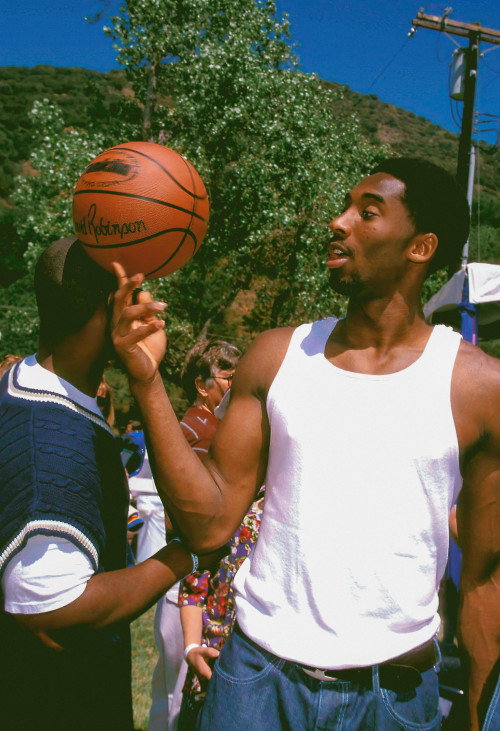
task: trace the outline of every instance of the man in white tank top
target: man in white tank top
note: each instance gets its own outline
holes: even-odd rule
[[[346,196],[344,209],[332,223],[327,262],[332,288],[350,296],[347,317],[266,332],[256,339],[238,366],[227,411],[204,465],[194,458],[181,433],[156,369],[166,347],[161,323],[154,315],[165,306],[143,295],[140,306],[130,307],[130,294],[141,278],[128,278],[117,268],[121,285],[115,297],[115,346],[128,369],[132,391],[142,410],[155,458],[155,481],[167,509],[196,552],[209,551],[227,540],[240,522],[258,488],[266,482],[266,500],[259,542],[236,578],[238,626],[217,661],[199,727],[206,730],[259,729],[437,729],[440,725],[436,672],[437,591],[447,560],[449,510],[458,498],[458,528],[463,552],[461,638],[470,661],[471,728],[477,730],[487,683],[494,684],[500,637],[500,530],[500,365],[447,328],[429,326],[422,315],[421,292],[426,275],[457,261],[469,230],[468,202],[449,175],[430,163],[402,158],[385,161]]]

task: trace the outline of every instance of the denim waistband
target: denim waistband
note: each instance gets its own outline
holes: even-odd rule
[[[321,681],[338,681],[349,682],[375,689],[379,687],[401,691],[415,689],[422,681],[421,674],[438,665],[440,658],[440,654],[437,642],[434,638],[408,652],[378,664],[351,668],[317,668],[296,662],[284,660],[286,664],[294,665],[311,677]],[[234,631],[243,636],[245,640],[260,650],[263,649],[244,633],[236,621]]]

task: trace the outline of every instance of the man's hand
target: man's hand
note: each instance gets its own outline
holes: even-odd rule
[[[162,302],[153,302],[149,292],[139,292],[136,305],[132,303],[132,292],[139,287],[144,278],[142,274],[137,274],[129,278],[120,263],[114,263],[113,268],[118,280],[118,288],[114,295],[113,310],[111,321],[111,336],[116,353],[126,368],[130,378],[137,381],[147,383],[153,380],[166,349],[166,336],[163,329],[165,324],[157,315],[165,310],[166,304]]]
[[[191,648],[186,658],[187,663],[193,670],[201,682],[205,679],[210,680],[212,674],[212,670],[209,664],[209,660],[219,657],[220,652],[214,648],[211,648],[205,645]]]

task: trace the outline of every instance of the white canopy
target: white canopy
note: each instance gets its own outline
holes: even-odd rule
[[[441,312],[456,310],[462,299],[462,294],[466,271],[469,282],[469,302],[473,304],[480,304],[479,313],[479,325],[487,325],[500,319],[500,265],[481,263],[469,263],[466,268],[459,271],[434,295],[424,307],[424,314],[428,322],[432,322],[435,314]]]

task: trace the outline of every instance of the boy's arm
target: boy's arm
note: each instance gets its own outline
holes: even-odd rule
[[[12,614],[20,624],[40,637],[43,642],[55,649],[63,649],[50,636],[50,631],[80,625],[86,625],[96,630],[122,620],[133,620],[151,606],[173,585],[193,570],[193,560],[191,554],[176,541],[158,551],[154,556],[135,566],[119,570],[96,574],[90,578],[82,595],[68,605],[52,611],[38,614]]]

